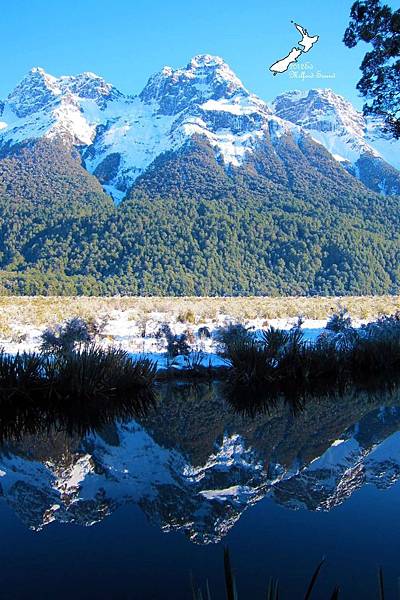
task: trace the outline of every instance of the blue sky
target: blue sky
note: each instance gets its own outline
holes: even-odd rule
[[[283,91],[316,87],[330,87],[348,98],[360,108],[362,103],[354,86],[360,77],[359,66],[367,47],[363,46],[348,50],[341,41],[348,21],[352,1],[344,0],[288,0],[282,1],[260,0],[197,0],[193,1],[175,0],[163,1],[119,0],[80,0],[76,3],[69,0],[15,0],[9,3],[3,0],[1,10],[1,31],[2,51],[0,61],[0,98],[4,98],[32,66],[40,66],[53,75],[74,74],[91,70],[104,77],[125,93],[137,93],[142,89],[149,76],[166,65],[174,67],[184,66],[193,55],[200,53],[218,54],[226,60],[248,88],[266,100],[270,100]],[[320,34],[319,41],[306,57],[313,66],[314,79],[304,80],[291,79],[288,73],[274,76],[267,70],[270,65],[287,54],[300,38],[292,23],[292,19],[306,27],[311,35]],[[324,74],[335,73],[335,79],[315,79],[318,70]]]

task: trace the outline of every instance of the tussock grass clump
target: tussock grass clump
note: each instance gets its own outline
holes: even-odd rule
[[[110,348],[106,350],[93,346],[87,346],[82,349],[57,356],[53,363],[56,374],[55,381],[65,399],[79,400],[100,399],[108,400],[112,399],[123,400],[129,397],[140,389],[147,387],[153,383],[156,375],[156,368],[153,362],[145,358],[132,361],[124,350]]]
[[[342,385],[353,382],[362,383],[377,377],[389,379],[400,376],[400,312],[390,317],[383,317],[357,330],[351,326],[351,320],[343,314],[331,319],[327,328],[314,343],[304,340],[300,324],[288,331],[270,328],[257,337],[253,333],[240,331],[237,335],[226,338],[223,353],[231,363],[230,383],[240,387],[248,386],[256,389],[275,386],[290,387],[308,391],[325,386]]]
[[[352,351],[352,368],[356,377],[369,374],[371,376],[375,375],[394,374],[400,372],[400,312],[388,317],[382,317],[376,321],[365,326],[361,329],[360,333],[355,339]]]
[[[155,403],[156,397],[153,385],[156,374],[156,365],[147,359],[132,361],[126,353],[120,350],[103,350],[94,346],[87,346],[79,350],[52,355],[23,353],[12,356],[0,351],[0,442],[11,439],[20,439],[23,435],[51,431],[54,427],[71,435],[75,434],[82,435],[89,431],[98,430],[116,420],[125,420],[144,415]]]
[[[14,355],[8,355],[2,350],[0,353],[0,402],[3,403],[8,400],[28,400],[33,399],[37,393],[41,394],[45,392],[45,384],[49,369],[48,360],[45,356],[34,353],[31,354],[25,353]]]
[[[145,359],[131,360],[125,351],[114,349],[104,350],[95,346],[85,346],[84,348],[65,353],[50,355],[46,354],[24,353],[11,356],[3,352],[0,353],[0,410],[3,410],[6,404],[33,405],[44,407],[50,406],[58,408],[80,406],[85,402],[97,406],[113,403],[137,403],[143,392],[149,390],[154,382],[156,374],[156,366],[152,361]]]

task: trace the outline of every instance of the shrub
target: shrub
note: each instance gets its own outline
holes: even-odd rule
[[[252,339],[252,336],[248,330],[241,324],[229,324],[228,326],[219,328],[216,332],[215,337],[218,343],[218,351],[221,355],[225,356],[229,355],[232,347],[235,347],[242,342],[243,343]]]
[[[185,333],[178,335],[173,334],[171,329],[168,323],[163,323],[158,330],[156,334],[156,338],[160,340],[165,339],[167,343],[167,352],[168,356],[174,358],[180,355],[187,355],[190,353],[191,349],[189,344],[188,333]]]
[[[155,333],[154,337],[157,341],[157,345],[159,350],[163,350],[164,348],[165,343],[166,345],[168,339],[172,336],[172,332],[169,325],[167,323],[163,323],[158,329]]]
[[[352,327],[352,323],[351,318],[346,308],[340,308],[338,313],[333,314],[329,319],[326,326],[326,329],[334,333],[340,333],[346,331]]]
[[[396,373],[400,371],[400,312],[390,316],[385,316],[380,318],[376,321],[362,327],[356,343],[355,342],[352,359],[354,373],[358,376],[368,376],[373,374]]]
[[[192,310],[188,310],[184,313],[180,313],[177,318],[177,320],[181,323],[186,323],[194,325],[196,322],[196,316]]]
[[[67,353],[74,351],[76,347],[87,345],[93,342],[94,335],[92,327],[84,320],[78,317],[74,317],[53,328],[48,328],[42,333],[41,340],[41,351],[48,354]]]
[[[397,311],[395,314],[387,316],[382,316],[375,321],[362,326],[361,331],[364,335],[371,336],[369,335],[380,336],[387,336],[396,337],[400,336],[400,311]]]
[[[187,355],[190,353],[191,349],[188,343],[187,334],[181,334],[179,335],[173,335],[167,339],[167,353],[170,357],[174,358],[180,355]]]

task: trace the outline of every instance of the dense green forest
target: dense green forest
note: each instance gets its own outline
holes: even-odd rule
[[[219,295],[368,294],[398,293],[400,288],[399,198],[382,196],[371,192],[342,167],[320,146],[304,141],[299,145],[284,137],[277,144],[267,140],[241,169],[226,169],[215,157],[211,148],[199,138],[176,153],[162,155],[137,182],[119,207],[104,193],[98,180],[84,169],[79,154],[72,155],[64,148],[51,142],[41,142],[18,149],[0,159],[0,294],[67,294]]]

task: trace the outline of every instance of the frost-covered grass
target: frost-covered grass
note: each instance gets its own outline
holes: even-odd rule
[[[123,313],[127,321],[148,321],[160,314],[168,322],[181,321],[190,324],[199,324],[209,321],[218,321],[222,315],[241,322],[256,319],[276,319],[295,318],[301,315],[306,319],[319,320],[326,319],[341,306],[345,307],[353,319],[371,319],[383,314],[392,314],[400,309],[400,296],[326,297],[83,297],[2,296],[0,300],[0,333],[17,323],[28,324],[33,327],[41,327],[77,316],[87,319],[109,319],[119,313]]]
[[[343,306],[325,320],[309,320],[302,318],[236,320],[229,315],[220,314],[214,319],[203,321],[191,308],[185,313],[150,312],[147,316],[133,317],[129,308],[116,310],[106,315],[100,313],[86,317],[76,316],[52,325],[35,329],[26,323],[26,333],[15,339],[0,339],[0,346],[9,355],[25,352],[40,352],[58,355],[70,355],[80,348],[96,345],[100,352],[121,351],[135,361],[145,357],[153,362],[157,370],[173,374],[179,371],[194,375],[211,377],[217,369],[224,367],[232,370],[237,384],[280,382],[284,380],[302,382],[333,379],[344,380],[350,372],[354,376],[360,370],[367,374],[387,369],[393,363],[391,370],[396,370],[400,357],[400,310],[391,316],[383,315],[374,320],[354,320]]]
[[[48,328],[41,335],[40,352],[14,353],[4,350],[0,352],[0,415],[11,430],[22,414],[29,413],[28,423],[36,423],[44,418],[69,419],[79,414],[79,424],[87,422],[91,425],[102,415],[105,423],[109,415],[128,415],[144,409],[155,400],[155,382],[168,378],[211,379],[222,377],[225,381],[226,399],[237,408],[269,405],[282,395],[296,407],[306,396],[343,390],[348,386],[372,387],[381,385],[385,389],[398,383],[400,371],[400,312],[390,316],[385,316],[356,328],[347,312],[343,310],[334,314],[314,339],[306,338],[301,318],[289,329],[277,329],[270,325],[261,329],[247,328],[241,324],[229,324],[205,335],[204,328],[193,334],[192,345],[210,343],[219,354],[191,350],[188,334],[175,334],[165,322],[155,336],[156,343],[164,343],[164,352],[136,356],[121,349],[95,345],[100,330],[75,317],[53,329]]]
[[[221,362],[216,355],[218,350],[217,331],[233,323],[239,323],[252,330],[261,332],[272,326],[283,329],[290,329],[300,314],[303,318],[302,329],[306,339],[315,340],[326,324],[328,319],[342,307],[346,308],[356,327],[375,319],[382,314],[393,314],[400,309],[400,296],[383,296],[379,297],[353,297],[339,298],[315,297],[311,298],[297,297],[226,297],[210,298],[184,297],[0,297],[0,346],[10,353],[39,351],[41,344],[43,331],[49,327],[56,329],[59,324],[78,317],[84,320],[90,329],[96,332],[96,343],[104,348],[120,348],[135,356],[143,354],[150,355],[162,368],[171,361],[164,356],[167,351],[180,346],[178,340],[168,340],[159,331],[168,326],[173,336],[185,335],[190,353],[203,353],[203,366],[208,366],[210,358],[214,366]]]

